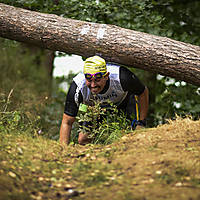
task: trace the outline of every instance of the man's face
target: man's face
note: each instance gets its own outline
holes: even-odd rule
[[[99,79],[94,78],[96,77],[92,77],[92,79],[88,80],[86,78],[86,84],[87,86],[90,90],[92,94],[99,94],[104,88],[106,84],[107,79],[108,81],[109,73],[106,74],[106,75]]]

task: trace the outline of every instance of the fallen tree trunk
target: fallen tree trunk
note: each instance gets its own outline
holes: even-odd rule
[[[72,54],[76,54],[86,57],[96,54],[99,54],[107,60],[128,66],[138,68],[168,76],[199,86],[200,84],[200,47],[193,45],[173,40],[165,37],[161,37],[144,33],[122,28],[112,25],[100,24],[68,19],[54,15],[35,12],[2,4],[0,2],[0,36],[6,38],[22,42],[30,43],[38,46],[56,51],[60,51]]]

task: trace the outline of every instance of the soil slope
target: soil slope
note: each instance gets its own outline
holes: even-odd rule
[[[118,141],[110,145],[105,146],[101,145],[89,145],[83,146],[77,145],[62,147],[58,142],[46,139],[42,137],[32,137],[27,133],[18,133],[14,132],[8,133],[0,132],[0,137],[1,141],[0,146],[1,150],[0,155],[0,200],[12,200],[10,199],[22,200],[34,199],[38,200],[42,199],[63,200],[71,199],[88,200],[95,200],[99,199],[108,200],[148,200],[163,199],[200,200],[200,120],[194,121],[187,118],[169,122],[169,124],[163,125],[156,128],[138,130],[124,136]]]

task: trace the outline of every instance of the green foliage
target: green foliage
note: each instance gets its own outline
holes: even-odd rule
[[[101,0],[98,1],[94,0],[85,1],[71,0],[67,1],[63,0],[18,0],[14,1],[10,0],[1,0],[0,2],[7,4],[32,10],[57,14],[69,18],[77,19],[85,21],[96,22],[100,23],[113,24],[126,28],[149,33],[168,37],[198,45],[200,44],[199,33],[199,15],[200,2],[196,1],[189,1],[169,0],[167,1],[163,0],[159,1],[151,0],[139,0],[135,1],[131,0],[125,0],[121,1],[117,0],[109,0],[105,1]]]
[[[119,139],[131,130],[131,124],[130,120],[128,120],[123,112],[118,111],[117,107],[109,101],[109,107],[103,108],[101,108],[101,104],[98,102],[94,102],[94,106],[88,106],[87,111],[88,112],[79,112],[79,116],[77,118],[79,123],[84,122],[89,122],[88,126],[81,125],[78,132],[89,133],[88,137],[92,139],[92,143],[97,144],[106,144],[104,145],[110,144]]]
[[[199,30],[199,26],[200,12],[199,14],[200,2],[198,1],[176,0],[172,0],[167,2],[164,1],[160,1],[156,3],[154,9],[160,13],[164,18],[163,22],[161,24],[162,28],[167,31],[164,33],[162,35],[173,38],[174,39],[198,45],[200,45],[200,39],[198,35]]]
[[[199,118],[200,114],[200,104],[199,100],[200,96],[199,91],[197,86],[194,86],[190,84],[188,84],[182,81],[177,81],[168,77],[163,77],[158,81],[159,83],[159,87],[157,87],[158,92],[156,98],[154,106],[153,104],[155,111],[155,124],[164,123],[167,121],[165,120],[171,118],[175,118],[176,114],[183,117],[188,116],[186,115],[191,116],[196,120]]]
[[[0,77],[0,130],[7,132],[15,130],[17,132],[29,130],[32,135],[36,135],[41,132],[41,114],[43,101],[44,101],[47,94],[49,82],[45,69],[39,65],[37,61],[39,59],[43,64],[43,54],[39,53],[33,54],[27,47],[23,46],[19,43],[8,40],[0,39],[0,42],[2,46],[0,50],[1,55],[0,70],[1,70]],[[40,84],[42,80],[43,84]]]
[[[75,74],[71,73],[68,77],[55,78],[51,83],[45,67],[46,55],[44,50],[33,47],[28,47],[17,42],[5,39],[1,39],[0,42],[2,48],[0,50],[1,56],[0,69],[1,69],[0,78],[0,130],[7,132],[14,131],[18,132],[23,131],[27,131],[33,136],[39,135],[39,134],[52,139],[57,140],[59,136],[59,130],[65,102],[67,88],[65,89],[61,88],[60,85],[63,81],[69,84],[72,80],[72,78]],[[50,88],[53,92],[49,94]]]
[[[131,143],[120,143],[115,146],[104,147],[96,145],[89,150],[75,146],[64,149],[57,142],[41,137],[30,137],[26,134],[32,132],[31,136],[38,136],[38,131],[42,130],[42,135],[57,140],[60,121],[63,112],[64,100],[66,95],[60,87],[58,79],[53,87],[52,97],[48,92],[50,87],[43,61],[39,66],[36,61],[42,61],[44,57],[43,52],[31,53],[19,43],[13,41],[0,39],[0,51],[1,55],[0,70],[0,149],[0,172],[1,188],[0,195],[2,199],[70,199],[67,188],[71,187],[75,190],[79,188],[87,190],[86,197],[79,197],[84,199],[95,198],[104,195],[106,199],[110,199],[110,191],[116,191],[116,199],[155,199],[159,197],[174,199],[179,199],[183,196],[176,192],[175,186],[182,184],[181,189],[186,198],[198,199],[198,190],[200,186],[198,157],[200,148],[196,142],[198,137],[192,137],[198,130],[188,123],[185,128],[181,126],[180,135],[176,138],[176,145],[168,147],[170,144],[174,144],[174,140],[170,138],[161,141],[162,144],[158,145],[161,151],[156,151],[150,156],[148,142],[152,142],[157,138],[161,138],[165,135],[169,135],[169,127],[157,130],[159,134],[155,137],[155,129],[151,132],[139,134],[137,140],[130,138]],[[95,0],[83,1],[71,0],[67,1],[59,0],[59,4],[55,4],[56,1],[34,0],[0,0],[1,2],[38,11],[54,13],[67,17],[103,23],[111,23],[121,26],[164,36],[198,45],[200,44],[199,31],[199,15],[200,1],[175,0],[161,1],[150,0],[124,1],[110,0],[106,1],[100,0],[98,5]],[[177,113],[184,115],[191,113],[195,118],[199,118],[199,88],[176,80],[169,84],[170,77],[164,77],[155,81],[148,79],[147,86],[153,81],[150,94],[156,93],[155,102],[150,102],[155,113],[150,113],[155,120],[155,124],[162,122],[167,118],[171,118]],[[122,133],[119,129],[124,122],[124,117],[119,123],[113,120],[116,117],[111,114],[112,118],[105,119],[99,132],[103,137],[98,139],[97,143],[105,142],[116,129],[115,134]],[[160,154],[168,148],[169,152],[163,158],[161,163]],[[169,191],[166,196],[163,192],[163,184],[167,184]],[[148,191],[146,196],[134,195],[142,190]],[[162,162],[173,161],[171,165],[162,167]],[[151,177],[155,179],[152,185],[146,183]],[[152,175],[158,167],[161,171],[157,175]],[[183,149],[183,138],[189,147]],[[145,73],[137,72],[142,79]],[[181,103],[179,108],[174,102]],[[146,156],[148,162],[142,162]],[[182,135],[187,132],[188,138]],[[107,143],[113,142],[112,137]],[[189,157],[187,151],[192,151]],[[133,185],[136,190],[132,191]],[[83,148],[90,148],[90,145]]]
[[[45,132],[44,136],[54,140],[58,140],[59,138],[59,130],[61,123],[62,115],[64,110],[64,106],[66,97],[67,90],[72,81],[72,78],[77,74],[70,72],[67,77],[57,77],[52,80],[52,88],[51,97],[47,99],[47,100],[43,106],[41,113],[42,118],[41,116],[42,131]],[[64,87],[60,87],[65,83],[67,84],[64,84]],[[72,130],[75,131],[76,129]]]
[[[28,130],[31,135],[34,136],[40,133],[39,129],[40,125],[40,119],[39,115],[38,118],[34,119],[35,120],[28,118],[28,116],[26,114],[21,111],[12,111],[8,112],[0,112],[0,131],[9,132],[13,131],[13,130],[18,132],[22,131],[26,131]]]
[[[12,6],[19,7],[26,9],[37,11],[38,11],[49,13],[53,13],[58,14],[61,12],[57,12],[61,9],[56,2],[56,0],[24,0],[14,0],[16,1],[10,0],[0,0],[1,3],[4,3]]]
[[[46,90],[45,84],[47,87],[49,83],[45,69],[39,65],[44,65],[44,54],[40,51],[32,52],[27,48],[19,43],[4,39],[0,39],[0,44],[2,44],[2,48],[0,49],[1,55],[1,60],[0,67],[1,71],[0,78],[1,82],[0,83],[2,95],[5,95],[4,90],[8,92],[12,89],[14,90],[13,95],[19,95],[20,100],[23,100],[23,94],[26,94],[26,88],[35,90],[33,89],[37,88],[38,93]],[[27,83],[26,87],[23,86]],[[44,83],[41,85],[41,81]],[[40,63],[38,63],[38,59]]]
[[[96,22],[100,23],[113,24],[130,29],[134,29],[147,32],[157,33],[158,26],[163,20],[162,16],[156,11],[155,11],[151,0],[139,0],[135,1],[131,0],[125,0],[121,1],[117,0],[100,1],[98,2],[95,0],[84,1],[72,0],[68,1],[62,0],[57,1],[43,0],[18,0],[14,1],[6,0],[1,0],[2,3],[33,10],[43,12],[54,13],[69,18],[77,19],[85,21]]]
[[[36,11],[56,14],[64,17],[93,22],[118,25],[118,26],[126,28],[158,35],[197,45],[200,45],[199,29],[200,9],[200,1],[174,0],[162,1],[148,0],[121,0],[98,0],[100,1],[92,0],[85,1],[71,0],[18,0],[14,1],[8,0],[0,0],[3,3]],[[172,118],[177,114],[182,116],[190,114],[196,119],[200,117],[199,110],[199,96],[198,87],[187,84],[182,85],[180,81],[175,81],[168,86],[169,77],[163,77],[162,79],[154,78],[158,75],[152,76],[145,76],[146,72],[139,70],[134,71],[144,83],[149,87],[150,93],[150,103],[149,116],[150,126],[155,126],[160,123],[164,123],[166,118]],[[1,72],[0,88],[7,88],[6,90],[2,89],[1,96],[8,96],[10,90],[14,87],[14,93],[10,107],[12,111],[21,106],[24,99],[28,102],[35,98],[24,86],[22,79],[31,87],[34,92],[44,91],[42,86],[48,85],[47,80],[44,76],[44,72],[40,73],[40,68],[37,74],[35,70],[38,66],[31,67],[36,57],[43,57],[41,52],[37,55],[23,54],[23,56],[16,55],[16,52],[19,47],[19,43],[6,40],[1,41],[2,62],[0,63]],[[43,130],[49,131],[48,136],[54,138],[58,138],[58,129],[60,122],[61,114],[63,110],[65,96],[63,92],[58,86],[53,87],[53,97],[41,102],[45,102],[46,107],[43,111]],[[2,63],[6,63],[6,66],[2,67]],[[8,47],[10,54],[6,53]],[[8,77],[6,80],[2,77]],[[34,88],[37,83],[37,89]],[[27,94],[26,98],[22,97]],[[15,50],[11,53],[11,49]],[[15,67],[12,66],[15,62]]]
[[[167,1],[141,0],[134,1],[128,0],[119,1],[117,0],[99,1],[99,3],[92,1],[73,1],[62,2],[67,9],[63,16],[87,21],[110,24],[114,24],[126,28],[172,38],[180,41],[187,42],[197,45],[200,45],[199,30],[199,17],[200,2],[196,1],[183,1],[171,0]],[[147,73],[140,70],[135,70],[140,79],[149,87],[150,93],[150,102],[149,117],[148,121],[150,122],[149,126],[155,126],[160,123],[164,123],[166,118],[173,118],[176,113],[183,116],[189,114],[193,115],[194,119],[198,119],[199,115],[199,94],[197,93],[198,87],[187,84],[182,86],[180,83],[177,87],[178,81],[174,81],[174,83],[169,86],[167,84],[168,77],[164,77],[161,81],[156,78],[152,80],[152,76],[147,76],[143,74]],[[176,104],[177,101],[181,106],[177,109]]]

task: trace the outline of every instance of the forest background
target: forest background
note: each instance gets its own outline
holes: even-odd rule
[[[64,90],[58,86],[64,82],[70,83],[74,74],[70,73],[67,77],[53,77],[54,63],[55,56],[65,56],[63,52],[55,52],[37,47],[1,38],[0,39],[0,46],[1,58],[0,67],[1,71],[0,76],[0,110],[1,114],[0,130],[20,129],[30,129],[35,134],[42,134],[49,138],[57,140],[60,134],[58,134],[62,116],[67,89]],[[90,0],[86,1],[68,0],[19,0],[13,1],[5,0],[0,2],[14,6],[45,13],[52,13],[65,17],[84,21],[109,24],[113,24],[122,27],[152,34],[166,37],[200,46],[200,39],[199,35],[200,29],[200,2],[197,0],[190,1],[184,0],[163,0],[159,1],[151,0],[125,0],[121,1],[117,0]],[[150,104],[148,120],[148,126],[153,127],[166,122],[167,119],[174,119],[176,115],[184,117],[190,115],[195,120],[199,118],[200,112],[200,88],[185,82],[162,76],[158,74],[136,69],[130,69],[148,86],[150,93]]]

